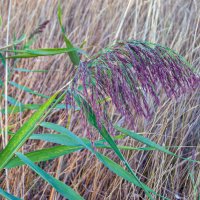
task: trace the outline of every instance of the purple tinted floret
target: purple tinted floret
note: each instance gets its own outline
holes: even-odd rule
[[[120,114],[133,125],[134,123],[134,118],[138,115],[149,119],[152,115],[152,110],[151,112],[149,97],[153,98],[155,104],[159,105],[159,92],[162,87],[169,98],[177,98],[182,94],[195,89],[199,86],[200,80],[199,76],[195,75],[184,59],[172,50],[163,46],[146,42],[133,41],[119,42],[99,54],[95,58],[80,64],[74,83],[71,90],[77,90],[77,86],[82,85],[82,91],[77,91],[82,94],[93,110],[96,116],[97,121],[99,128],[103,122],[111,130],[109,115],[108,109],[110,108],[107,104],[112,103]],[[67,101],[70,102],[72,101],[67,96]]]

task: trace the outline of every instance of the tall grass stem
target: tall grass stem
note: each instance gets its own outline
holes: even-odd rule
[[[8,70],[9,66],[8,65],[8,61],[6,61],[5,68],[5,128],[3,140],[3,147],[4,149],[7,144],[8,142]],[[6,42],[6,46],[8,46],[9,42],[9,38],[10,24],[10,20],[11,10],[12,0],[10,0],[9,3],[8,11],[7,24]],[[6,187],[9,194],[10,190],[9,183],[9,177],[8,179],[9,173],[8,175],[8,170],[5,171],[6,175]],[[6,56],[7,58],[7,54],[6,52]]]
[[[122,18],[117,31],[115,37],[114,36],[115,41],[118,39],[120,31],[121,31],[123,25],[128,12],[128,11],[132,4],[132,0],[129,0],[129,2],[124,14],[124,16]]]

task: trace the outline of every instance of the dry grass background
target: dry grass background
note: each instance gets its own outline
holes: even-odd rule
[[[63,11],[63,23],[70,38],[75,44],[80,44],[83,40],[87,41],[85,48],[91,55],[112,42],[115,37],[128,5],[127,15],[119,32],[118,39],[130,39],[147,40],[165,45],[183,54],[198,72],[200,65],[200,0],[134,0],[130,1],[118,0],[61,0]],[[40,164],[45,170],[71,186],[81,194],[85,199],[92,200],[115,200],[146,199],[141,190],[111,173],[89,153],[84,150],[52,161]],[[152,120],[137,119],[139,131],[160,144],[168,146],[180,146],[175,153],[188,156],[199,160],[200,118],[200,102],[199,89],[191,94],[180,98],[177,102],[168,100],[165,96],[162,96],[162,104],[158,107]],[[183,199],[187,200],[200,199],[200,169],[199,165],[189,163],[179,159],[175,159],[163,153],[153,152],[123,151],[132,167],[146,184],[157,192],[161,193],[171,199]],[[57,0],[12,0],[9,37],[11,42],[15,33],[18,38],[22,33],[30,34],[37,26],[46,20],[51,20],[44,31],[38,38],[33,47],[59,47],[64,46],[57,19]],[[71,68],[69,60],[65,54],[51,57],[23,60],[18,63],[16,67],[32,69],[46,69],[49,73],[29,73],[17,72],[12,76],[12,80],[47,95],[51,94],[67,82]],[[10,192],[25,199],[52,199],[64,199],[26,167],[22,167],[9,171]],[[3,22],[0,34],[0,46],[5,46],[9,0],[0,0],[0,10]],[[44,99],[28,94],[9,86],[9,95],[14,97],[23,103],[42,103]],[[30,116],[31,112],[9,116],[9,128],[14,131]],[[42,148],[49,145],[43,142],[36,142],[29,140],[24,148],[24,152]],[[47,119],[64,125],[66,121],[65,112],[58,112],[51,115]],[[79,135],[85,135],[77,120],[74,118],[69,128]],[[142,145],[133,140],[125,139],[119,143],[138,147]],[[0,175],[0,187],[5,188],[5,174]],[[104,150],[110,157],[117,160],[113,152]],[[40,129],[36,132],[43,132],[46,130]],[[1,78],[4,74],[1,67]],[[14,63],[10,62],[9,67]]]

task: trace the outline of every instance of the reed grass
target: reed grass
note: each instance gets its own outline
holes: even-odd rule
[[[70,187],[70,191],[75,195],[79,194],[85,199],[145,199],[149,198],[158,199],[163,199],[159,194],[169,199],[198,199],[200,179],[199,168],[199,141],[200,135],[199,88],[196,88],[192,93],[183,95],[177,100],[170,100],[162,90],[159,94],[160,105],[155,105],[152,98],[148,97],[149,107],[154,113],[150,120],[140,117],[135,118],[134,124],[137,124],[137,133],[142,139],[127,137],[125,133],[110,137],[105,131],[100,133],[105,138],[109,139],[108,143],[118,152],[118,156],[111,151],[109,145],[103,141],[96,128],[91,128],[89,137],[93,142],[84,139],[88,134],[83,125],[79,110],[75,108],[76,112],[70,117],[63,108],[64,103],[53,104],[58,108],[47,112],[45,120],[49,122],[35,129],[33,139],[27,140],[21,151],[23,153],[34,152],[26,158],[18,152],[12,163],[22,163],[19,158],[27,162],[27,166],[9,169],[7,175],[2,171],[0,175],[0,194],[8,198],[15,198],[9,194],[25,199],[64,199],[61,185],[54,189],[47,184],[48,180],[53,181],[44,173],[49,173]],[[57,1],[18,1],[12,0],[11,10],[9,15],[9,1],[1,1],[0,15],[2,19],[0,39],[1,50],[10,45],[15,48],[25,43],[29,50],[22,50],[23,56],[34,57],[27,59],[18,59],[14,52],[8,54],[14,56],[15,61],[9,60],[9,66],[11,71],[8,84],[8,92],[5,96],[9,106],[7,111],[3,109],[5,105],[4,92],[1,86],[1,130],[8,129],[9,137],[21,129],[28,121],[33,114],[40,111],[39,107],[48,98],[71,80],[74,75],[74,67],[70,60],[76,58],[72,63],[77,64],[76,60],[77,54],[72,54],[68,58],[67,53],[79,51],[78,55],[84,53],[78,48],[84,44],[83,50],[89,53],[80,57],[85,61],[100,50],[110,44],[116,36],[121,40],[133,39],[138,40],[146,40],[167,46],[185,57],[197,75],[199,74],[200,55],[199,46],[199,27],[200,23],[199,18],[200,3],[196,1],[171,0],[167,1],[162,0],[152,1],[98,1],[86,0],[61,2],[62,10],[62,24],[65,31],[61,32],[57,17]],[[124,120],[114,106],[110,106],[108,111],[112,124],[123,125]],[[49,19],[49,22],[45,28],[28,42],[23,35],[30,36]],[[28,158],[37,161],[38,155],[43,155],[44,162],[38,163],[36,167]],[[48,141],[64,142],[60,149]],[[4,65],[1,63],[1,80],[5,80]],[[132,170],[126,171],[121,166],[125,163]],[[70,52],[65,52],[66,42],[71,49]],[[68,155],[48,161],[48,159],[64,155],[64,152]],[[1,137],[1,150],[6,141]],[[69,148],[71,143],[77,144],[76,148]],[[9,33],[9,43],[4,40]],[[41,177],[46,177],[47,182],[42,181]],[[168,151],[172,152],[177,156],[167,154]],[[140,181],[133,178],[136,174]],[[29,123],[27,127],[33,131]],[[65,42],[62,40],[65,32]],[[8,112],[8,118],[6,121],[6,112]],[[128,134],[133,136],[133,130]],[[164,148],[166,152],[158,151]],[[47,152],[52,152],[47,158]],[[71,199],[81,198],[72,196]],[[8,168],[5,161],[4,168]],[[35,173],[28,166],[35,169]],[[73,41],[74,46],[68,41]],[[40,178],[35,174],[40,173]],[[147,186],[141,185],[142,181]],[[62,134],[54,134],[60,131]],[[144,144],[144,136],[147,141]],[[149,142],[155,142],[151,146]],[[16,146],[15,140],[11,139]]]

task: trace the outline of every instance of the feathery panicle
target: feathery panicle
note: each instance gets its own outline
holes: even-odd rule
[[[39,25],[37,29],[36,29],[30,34],[29,39],[33,38],[35,35],[42,33],[45,28],[50,21],[48,20],[46,20],[46,21]]]
[[[92,108],[96,116],[99,126],[103,123],[111,124],[107,112],[107,101],[109,98],[115,106],[118,112],[130,121],[134,122],[134,113],[148,118],[152,115],[149,104],[148,97],[149,93],[157,105],[159,104],[159,88],[163,88],[168,97],[173,98],[173,97],[177,98],[182,94],[193,89],[197,88],[200,82],[200,78],[193,73],[188,63],[182,57],[172,50],[157,44],[153,44],[149,42],[144,42],[132,40],[128,41],[120,41],[95,56],[90,60],[85,62],[81,62],[79,66],[78,72],[72,87],[72,91],[77,89],[77,86],[82,86],[82,91],[78,91],[85,98]]]

